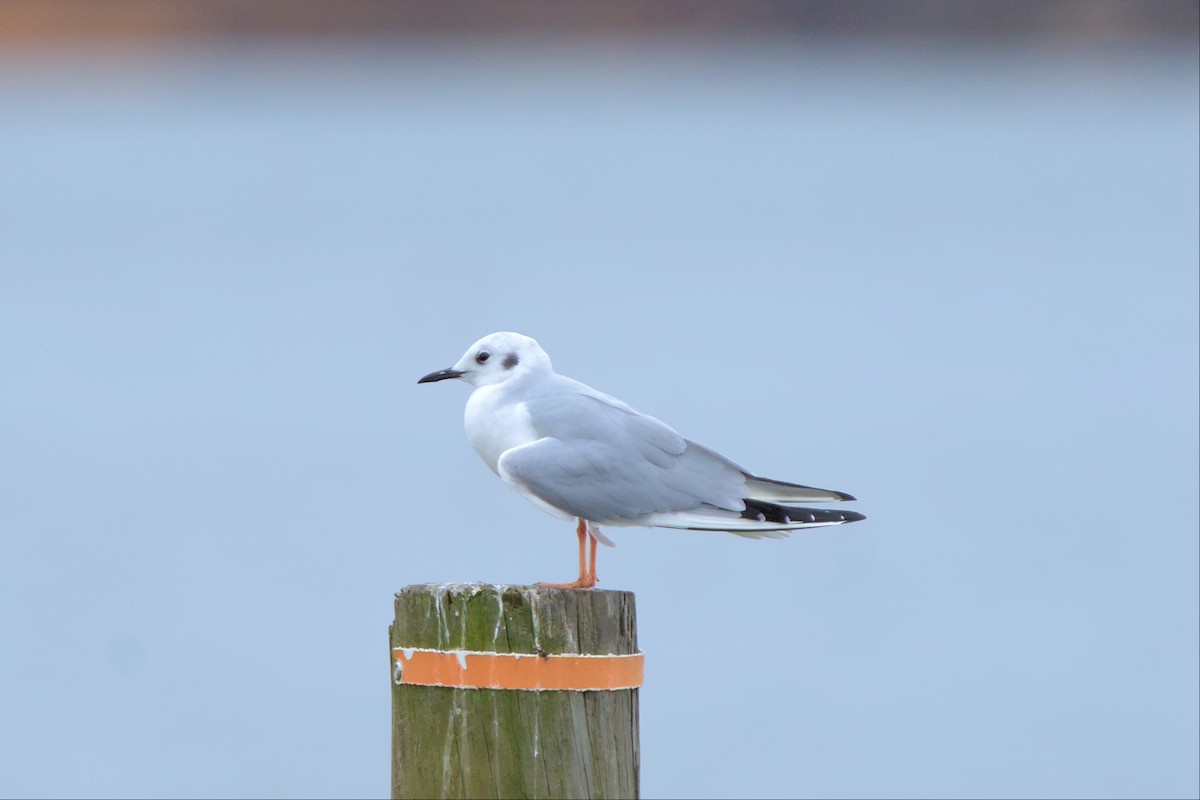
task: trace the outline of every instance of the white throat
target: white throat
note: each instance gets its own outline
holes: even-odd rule
[[[498,474],[497,461],[506,450],[535,441],[539,438],[534,430],[526,403],[507,398],[510,393],[506,384],[479,386],[468,398],[464,414],[464,423],[467,436],[472,447],[492,471]]]

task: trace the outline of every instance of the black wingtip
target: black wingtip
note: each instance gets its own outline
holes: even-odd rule
[[[846,502],[851,501],[855,501],[858,499],[856,497],[847,493],[841,492],[836,492],[839,496],[839,501]]]
[[[795,523],[834,523],[853,522],[866,519],[865,515],[852,511],[836,509],[818,509],[803,507],[785,506],[752,499],[743,498],[746,508],[741,514],[742,518],[787,526]]]

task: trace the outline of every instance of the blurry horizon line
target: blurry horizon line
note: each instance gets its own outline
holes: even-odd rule
[[[1034,3],[1023,0],[765,0],[663,0],[653,3],[617,2],[613,0],[539,0],[420,2],[377,0],[341,0],[337,3],[273,0],[250,3],[235,0],[0,0],[0,43],[30,46],[79,44],[89,42],[131,46],[180,39],[253,39],[390,38],[457,36],[488,37],[559,36],[591,37],[821,35],[851,38],[1002,40],[1064,40],[1071,43],[1127,43],[1152,40],[1200,45],[1200,4],[1192,0],[1050,0]]]

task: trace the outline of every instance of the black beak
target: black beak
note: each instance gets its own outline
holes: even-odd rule
[[[448,368],[429,373],[418,380],[418,384],[424,383],[435,382],[443,380],[457,378],[465,373],[461,371]]]

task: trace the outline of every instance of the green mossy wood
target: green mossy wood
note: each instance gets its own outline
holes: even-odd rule
[[[638,690],[577,692],[467,689],[400,685],[392,684],[392,798],[635,798],[639,794]],[[390,629],[390,646],[514,653],[579,654],[628,654],[637,652],[634,595],[629,592],[472,584],[429,584],[406,587],[395,597],[395,619]]]

